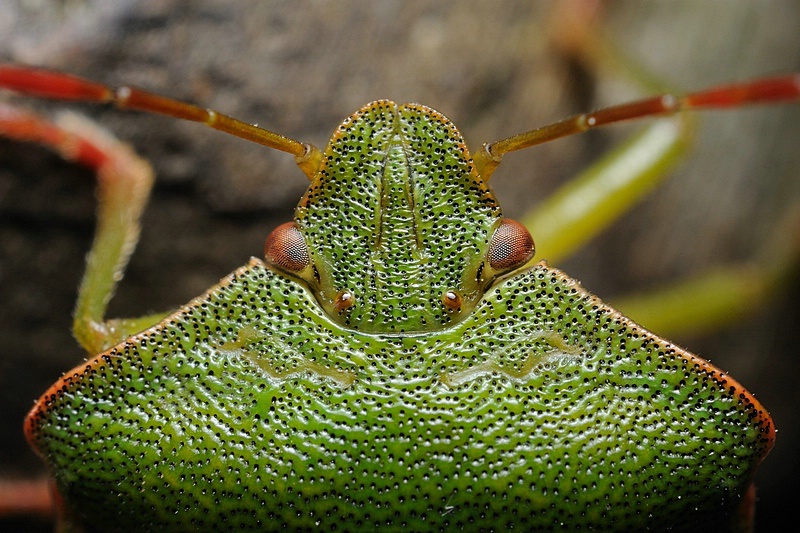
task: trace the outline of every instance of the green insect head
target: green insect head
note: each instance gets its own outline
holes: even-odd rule
[[[468,315],[495,279],[527,263],[534,254],[533,240],[527,230],[517,222],[504,219],[492,190],[476,170],[459,131],[446,117],[427,107],[415,104],[400,105],[384,100],[368,104],[346,120],[333,135],[310,186],[295,212],[295,221],[279,226],[266,241],[265,253],[268,263],[304,281],[331,319],[343,326],[365,332],[424,332],[445,327]]]

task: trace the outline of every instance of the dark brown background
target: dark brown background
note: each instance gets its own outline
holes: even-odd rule
[[[527,1],[458,3],[430,2],[246,2],[157,0],[30,2],[0,0],[0,59],[49,66],[115,84],[132,84],[205,105],[321,146],[341,119],[369,100],[383,98],[424,103],[442,111],[458,124],[471,147],[582,111],[635,97],[628,84],[589,74],[557,52],[550,41],[552,3]],[[270,228],[288,219],[307,182],[289,157],[191,124],[87,106],[24,102],[50,113],[68,107],[94,117],[153,162],[158,176],[154,197],[145,215],[142,241],[110,310],[113,317],[170,309],[192,298],[259,251]],[[659,191],[576,257],[558,264],[604,299],[696,272],[709,264],[748,257],[800,196],[800,106],[783,106],[704,115],[694,152]],[[91,176],[38,149],[4,142],[0,144],[0,411],[0,474],[13,477],[40,474],[43,468],[23,442],[20,422],[36,397],[84,356],[69,334],[71,310],[93,226],[93,184]],[[680,88],[690,89],[769,73],[800,70],[800,4],[790,0],[753,5],[746,2],[617,2],[606,7],[602,29],[631,57]],[[779,429],[778,444],[759,472],[758,530],[765,531],[795,512],[800,388],[796,342],[798,282],[795,278],[764,312],[717,332],[675,340],[707,358],[739,379],[771,410]],[[492,182],[508,216],[516,217],[636,127],[623,126],[507,156]],[[7,527],[29,529],[44,524],[14,520]]]

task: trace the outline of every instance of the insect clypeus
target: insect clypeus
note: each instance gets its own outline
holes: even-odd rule
[[[264,260],[255,259],[173,314],[105,322],[105,306],[129,251],[152,178],[149,167],[125,147],[83,122],[51,123],[12,108],[3,108],[0,123],[7,137],[47,144],[63,155],[99,171],[100,223],[76,310],[75,336],[96,357],[65,374],[38,402],[25,422],[28,439],[50,466],[60,496],[62,521],[92,529],[277,528],[323,527],[327,529],[521,527],[613,528],[741,526],[752,503],[751,475],[773,444],[774,428],[767,412],[750,393],[719,369],[640,328],[545,263],[527,266],[535,248],[524,226],[504,218],[487,182],[504,153],[615,121],[680,110],[799,99],[800,83],[795,74],[690,94],[686,98],[659,97],[567,120],[468,152],[453,124],[426,106],[379,101],[365,106],[341,125],[324,151],[200,108],[125,87],[115,90],[83,79],[26,67],[0,67],[0,86],[43,97],[105,102],[192,119],[292,154],[312,181],[291,222],[278,227],[266,240]],[[555,228],[547,244],[552,247],[569,233]],[[599,219],[590,208],[576,223]],[[569,206],[584,197],[576,193],[562,201]]]

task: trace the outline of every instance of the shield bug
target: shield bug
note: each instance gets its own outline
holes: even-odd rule
[[[660,96],[581,115],[487,145],[470,154],[453,123],[439,113],[422,105],[377,101],[363,107],[338,126],[325,151],[203,108],[128,87],[116,89],[73,76],[25,67],[0,67],[0,86],[43,97],[104,102],[191,120],[292,154],[311,183],[291,222],[278,227],[266,240],[264,260],[254,259],[172,314],[106,322],[104,309],[138,235],[138,220],[152,181],[149,167],[125,147],[84,122],[57,125],[11,109],[3,110],[3,133],[14,138],[41,142],[98,171],[100,204],[99,227],[76,308],[75,336],[96,357],[68,372],[41,397],[25,422],[28,439],[50,466],[61,504],[62,520],[92,529],[288,528],[364,529],[384,526],[439,529],[484,527],[577,528],[709,527],[746,520],[753,471],[772,447],[775,429],[767,412],[749,392],[718,368],[638,326],[544,262],[529,266],[535,243],[525,226],[504,217],[487,181],[505,153],[622,120],[682,111],[798,99],[798,75],[781,76],[699,91],[683,97]],[[555,200],[555,207],[606,199],[585,197],[583,190]],[[593,222],[601,209],[591,207],[580,214],[564,213],[562,221]],[[550,247],[569,234],[556,228],[550,235]]]

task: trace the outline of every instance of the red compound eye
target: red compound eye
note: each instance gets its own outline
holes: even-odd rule
[[[524,264],[532,258],[535,251],[533,239],[528,231],[521,223],[505,218],[492,236],[489,247],[488,260],[491,267],[496,270],[508,270]]]
[[[285,270],[296,272],[301,271],[310,264],[310,256],[308,247],[302,234],[294,222],[287,222],[274,229],[267,239],[265,245],[265,258],[268,263]]]

